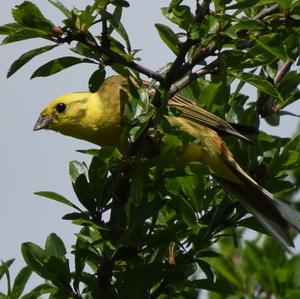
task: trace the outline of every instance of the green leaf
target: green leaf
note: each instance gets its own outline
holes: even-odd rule
[[[27,28],[22,29],[17,31],[15,31],[2,40],[1,44],[3,45],[6,44],[34,38],[41,38],[50,39],[50,37],[49,33],[41,29]]]
[[[31,28],[36,28],[41,29],[41,28],[45,31],[51,32],[51,31],[54,26],[54,24],[49,20],[45,18],[37,6],[31,2],[27,1],[25,1],[21,4],[16,6],[12,9],[12,13],[14,20],[18,23]]]
[[[272,96],[280,100],[280,101],[284,101],[281,95],[274,85],[272,84],[268,81],[257,75],[250,73],[239,73],[229,72],[229,74],[240,80],[250,84],[254,86],[260,90],[262,92]]]
[[[84,34],[88,35],[90,34],[88,31],[91,26],[92,26],[94,21],[95,21],[96,15],[94,15],[92,14],[90,6],[88,6],[84,9],[86,10],[73,10],[72,13],[74,14],[74,18],[72,15],[72,20],[75,19],[75,23],[73,24],[70,23],[69,27],[72,28],[75,24],[75,29],[82,34],[84,33]],[[69,21],[70,21],[70,20],[67,20],[64,22]]]
[[[281,60],[286,61],[290,59],[289,55],[288,57],[286,46],[284,42],[285,38],[282,34],[273,33],[271,34],[261,36],[256,39],[257,44],[258,44],[265,49],[275,56],[277,58]]]
[[[98,9],[104,9],[110,2],[111,4],[111,0],[96,0],[92,1],[95,3],[92,6],[91,11],[94,11]]]
[[[87,46],[79,42],[78,42],[76,46],[72,48],[70,48],[70,50],[77,54],[78,54],[85,57],[93,59],[97,61],[99,61],[99,56],[94,50]]]
[[[254,30],[261,31],[266,29],[266,26],[264,22],[257,20],[246,19],[242,19],[236,24],[234,25],[229,29],[234,30]]]
[[[27,264],[32,267],[32,268],[37,274],[45,279],[50,280],[54,284],[59,287],[66,288],[70,284],[71,278],[69,267],[67,261],[65,262],[59,259],[54,256],[49,256],[46,251],[37,245],[31,242],[27,242],[22,244],[21,249],[23,257]]]
[[[58,289],[57,287],[53,293],[49,298],[50,299],[61,299],[72,298],[73,296],[73,299],[75,295],[74,295],[70,297],[70,290],[66,288],[58,287]],[[91,299],[90,297],[89,299]]]
[[[184,1],[182,0],[172,0],[169,6],[169,12],[174,8],[179,5]]]
[[[109,165],[100,159],[96,156],[94,156],[90,164],[88,172],[88,175],[91,189],[98,203],[102,202],[103,198],[106,203],[106,197],[102,195],[105,189],[106,181],[109,174],[108,171]]]
[[[54,256],[64,261],[66,260],[65,253],[66,255],[66,250],[65,246],[63,242],[55,233],[51,233],[47,238],[45,246],[45,250],[48,255],[50,256]]]
[[[111,3],[114,5],[121,7],[126,7],[126,8],[130,6],[129,2],[124,0],[115,0]]]
[[[3,261],[1,262],[0,269],[0,279],[2,278],[5,273],[6,273],[8,268],[12,265],[15,259],[9,259],[11,260]]]
[[[87,179],[88,175],[88,170],[85,164],[77,161],[71,161],[69,164],[69,173],[72,181],[73,187],[74,190],[78,198],[78,199],[85,208],[92,212],[94,212],[96,208],[94,197],[92,192],[91,187]]]
[[[71,11],[64,6],[60,1],[56,0],[48,0],[49,4],[50,3],[63,13],[67,18],[70,18],[71,16]]]
[[[194,23],[190,32],[190,38],[194,40],[201,40],[201,41],[206,43],[207,44],[211,42],[212,38],[215,34],[217,34],[220,29],[220,24],[218,20],[218,19],[213,16],[206,15],[201,23]]]
[[[216,271],[220,273],[229,283],[238,288],[242,288],[241,287],[240,277],[237,274],[232,264],[228,262],[223,258],[222,260],[221,258],[219,259],[210,260],[210,263]]]
[[[85,266],[86,261],[86,257],[82,254],[82,250],[87,250],[89,247],[89,243],[83,239],[81,238],[77,238],[75,246],[75,252],[74,250],[75,260],[75,272],[74,287],[76,291],[79,287],[80,278]],[[81,235],[85,235],[87,234],[89,230],[87,227],[83,227],[80,232]]]
[[[58,45],[50,45],[31,50],[21,55],[10,67],[7,74],[7,78],[9,78],[11,76],[23,66],[32,59],[36,56],[40,55],[56,47]]]
[[[244,227],[248,228],[255,231],[265,234],[269,234],[268,233],[264,228],[257,220],[257,219],[252,216],[253,217],[248,217],[241,220],[238,225]]]
[[[21,25],[17,23],[10,23],[0,26],[0,35],[9,35],[13,33],[22,29],[24,29],[24,26]]]
[[[45,283],[38,286],[31,290],[30,292],[23,296],[22,297],[21,299],[34,299],[39,298],[43,295],[51,293],[53,293],[56,288],[50,285]]]
[[[55,192],[45,191],[38,191],[40,192],[36,192],[33,194],[40,196],[51,199],[53,200],[64,204],[77,209],[77,210],[81,210],[77,207],[70,201],[63,196]]]
[[[53,256],[49,256],[44,262],[44,276],[42,276],[46,279],[50,279],[54,285],[55,284],[58,287],[64,289],[67,287],[70,288],[71,276],[69,266],[67,261],[63,261]]]
[[[194,19],[194,17],[191,12],[191,8],[189,6],[185,5],[175,5],[177,6],[173,6],[172,10],[169,9],[169,7],[163,7],[161,10],[162,14],[167,18],[173,23],[177,25],[181,28],[187,31],[189,30],[193,23]]]
[[[36,273],[42,277],[47,278],[45,279],[49,278],[45,273],[44,265],[44,261],[47,257],[47,256],[44,250],[39,246],[33,243],[29,242],[22,244],[21,249],[22,254],[25,261]]]
[[[291,8],[292,6],[293,1],[291,0],[276,0],[278,4],[282,9],[287,10]]]
[[[111,68],[118,74],[124,77],[129,77],[131,74],[128,68],[120,64],[115,64],[115,63],[111,65]]]
[[[44,77],[52,75],[57,73],[65,69],[77,64],[84,63],[94,63],[92,60],[79,58],[77,57],[65,56],[67,57],[63,57],[52,60],[45,64],[40,67],[32,74],[31,79],[37,77]]]
[[[214,275],[211,268],[210,264],[202,260],[198,260],[197,263],[198,265],[201,269],[209,281],[213,282],[214,280]]]
[[[123,11],[123,7],[119,6],[116,6],[112,14],[116,20],[121,21]],[[108,34],[111,35],[111,34],[114,30],[114,28],[112,24],[109,24],[108,30]]]
[[[300,83],[300,73],[299,75],[297,71],[291,71],[286,74],[285,75],[281,81],[279,82],[278,89],[285,99],[284,105],[287,105],[289,102],[289,97],[299,92],[297,88]]]
[[[138,206],[141,202],[143,198],[144,192],[144,179],[145,181],[143,169],[137,167],[133,169],[134,173],[133,177],[131,181],[130,188],[130,195],[134,204]]]
[[[222,87],[222,84],[220,83],[210,83],[209,85],[205,86],[202,90],[202,91],[198,100],[201,104],[206,106],[207,107],[211,107],[214,103],[217,95]]]
[[[88,170],[86,165],[85,164],[78,161],[70,161],[69,166],[69,175],[71,179],[72,183],[75,183],[78,177],[82,174],[87,175],[88,174]]]
[[[269,166],[268,173],[271,177],[275,177],[282,173],[300,166],[300,154],[298,149],[294,150],[290,149],[286,146],[282,151],[278,157],[271,162]]]
[[[80,174],[77,178],[75,182],[74,184],[73,182],[73,188],[75,192],[78,199],[81,203],[87,210],[91,212],[95,212],[96,209],[96,205],[93,194],[92,194],[90,185],[89,184],[85,175],[86,174]]]
[[[20,298],[21,294],[22,294],[29,279],[33,271],[32,271],[31,267],[27,266],[23,267],[25,268],[22,268],[15,278],[14,283],[12,289],[11,295],[11,299],[16,299]]]
[[[160,280],[160,276],[156,274],[162,270],[162,265],[158,263],[147,263],[145,264],[141,263],[134,267],[133,267],[127,271],[119,274],[123,275],[119,278],[124,282],[120,285],[119,291],[123,298],[142,298],[146,296],[144,296],[151,287],[158,284]],[[137,284],[137,277],[143,277],[143,279],[139,280],[139,283]]]
[[[161,38],[164,42],[171,50],[173,53],[177,55],[179,51],[179,49],[178,45],[179,41],[176,35],[171,28],[163,24],[156,23],[155,26]]]
[[[81,150],[78,150],[78,152],[83,153],[94,156],[101,160],[104,163],[108,164],[112,161],[110,160],[117,160],[121,161],[121,160],[123,156],[117,148],[113,147],[104,147],[100,149]],[[85,173],[87,173],[87,171],[85,168]]]
[[[104,67],[103,66],[99,66],[99,70],[98,68],[91,76],[89,80],[89,91],[93,93],[97,92],[100,87],[101,86],[105,79],[106,72]]]
[[[74,213],[69,213],[64,215],[62,218],[64,220],[80,220],[89,221],[90,219],[87,214],[88,213],[82,213],[84,212],[79,213],[73,212]]]
[[[229,67],[233,68],[237,68],[244,69],[244,65],[242,64],[246,61],[243,61],[247,58],[245,57],[246,55],[243,51],[237,50],[223,50],[219,55],[219,59],[221,66],[228,69]],[[241,63],[236,63],[239,61]]]
[[[193,227],[198,224],[197,223],[195,212],[189,202],[184,198],[180,196],[177,196],[175,200],[174,198],[174,202],[170,202],[170,204],[173,208],[186,224],[190,227]]]

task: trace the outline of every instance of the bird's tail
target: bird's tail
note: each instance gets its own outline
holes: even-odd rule
[[[287,204],[277,199],[270,193],[260,186],[241,169],[237,164],[233,164],[228,161],[224,161],[231,170],[242,183],[233,182],[222,178],[217,177],[218,181],[231,193],[236,197],[239,201],[249,212],[253,214],[262,225],[287,251],[291,253],[291,247],[294,247],[294,243],[289,231],[291,227],[300,233],[300,213],[292,208]]]

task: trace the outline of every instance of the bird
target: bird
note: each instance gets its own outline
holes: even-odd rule
[[[257,219],[265,229],[272,236],[290,253],[294,247],[294,243],[290,233],[291,228],[300,233],[300,213],[284,202],[276,198],[248,175],[236,161],[222,138],[224,134],[231,135],[246,141],[250,140],[240,133],[234,126],[223,119],[209,112],[192,101],[177,94],[169,99],[168,106],[179,111],[174,115],[166,115],[166,118],[171,125],[177,127],[198,141],[189,143],[180,159],[187,162],[198,161],[206,165],[212,172],[218,182],[239,201],[241,205]],[[114,75],[105,79],[96,93],[84,92],[69,93],[58,97],[51,102],[42,110],[33,130],[49,129],[76,138],[85,140],[100,146],[108,146],[121,147],[121,136],[124,126],[123,113],[128,97],[128,93],[124,87],[125,77]],[[145,87],[149,87],[149,83],[145,83]]]

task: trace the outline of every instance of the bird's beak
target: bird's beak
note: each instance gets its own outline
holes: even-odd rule
[[[49,123],[51,123],[53,119],[53,116],[49,115],[44,115],[41,113],[35,125],[34,126],[33,131],[35,131],[43,129],[48,127]]]

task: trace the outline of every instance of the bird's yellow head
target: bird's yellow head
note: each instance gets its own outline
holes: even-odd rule
[[[69,135],[67,132],[78,127],[85,117],[87,113],[89,98],[87,93],[81,92],[83,93],[72,93],[61,96],[52,101],[41,113],[35,125],[33,130],[35,131],[43,129],[48,129],[60,132],[64,134]]]
[[[118,76],[114,76],[107,79],[102,85],[97,93],[83,92],[71,93],[61,96],[50,102],[46,108],[41,113],[34,127],[34,131],[45,129],[53,130],[69,136],[85,140],[101,146],[107,145],[112,146],[118,146],[120,139],[120,135],[122,131],[122,108],[126,99],[122,87],[123,78]]]

